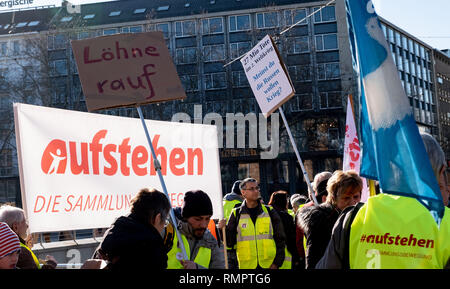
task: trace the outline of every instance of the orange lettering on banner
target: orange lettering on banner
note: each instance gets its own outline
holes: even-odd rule
[[[131,140],[129,137],[123,139],[120,145],[114,144],[103,144],[99,143],[106,137],[108,130],[99,130],[94,136],[91,143],[81,142],[69,141],[69,150],[67,155],[67,142],[60,140],[52,140],[45,149],[41,159],[41,168],[44,173],[57,175],[66,173],[66,168],[68,161],[70,164],[70,172],[75,175],[83,174],[87,175],[91,174],[98,175],[102,172],[104,175],[113,176],[119,172],[124,176],[129,176],[132,171],[136,176],[156,175],[153,158],[145,146],[140,145],[133,147],[129,144]],[[163,146],[158,146],[161,135],[155,135],[152,141],[156,156],[160,162],[162,175],[167,175],[167,168],[174,176],[193,175],[203,175],[203,150],[200,148],[188,148],[186,153],[182,148],[176,147],[169,151]],[[105,164],[103,168],[99,168],[102,156]],[[197,169],[195,173],[195,166]]]
[[[76,196],[72,194],[64,198],[62,195],[50,195],[48,196],[38,195],[35,201],[33,213],[60,213],[62,208],[66,212],[102,211],[124,210],[130,207],[132,195],[127,194],[111,195],[98,194],[94,195],[80,195]],[[176,205],[180,204],[180,196],[178,196]],[[182,204],[182,195],[181,197],[181,206]]]

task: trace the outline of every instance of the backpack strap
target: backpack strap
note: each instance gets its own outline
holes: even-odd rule
[[[343,263],[343,269],[350,269],[349,256],[350,237],[350,233],[351,225],[352,224],[355,217],[359,210],[359,209],[365,204],[361,202],[356,205],[355,205],[351,211],[349,216],[345,221],[343,229],[344,239],[344,253],[343,260],[342,265]]]

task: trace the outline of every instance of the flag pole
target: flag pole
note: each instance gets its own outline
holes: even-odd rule
[[[288,134],[291,143],[295,153],[298,161],[301,167],[304,178],[307,184],[310,191],[312,192],[311,195],[313,199],[314,204],[317,206],[318,204],[317,200],[315,196],[315,193],[312,188],[309,178],[305,169],[301,158],[296,145],[289,126],[284,114],[282,107],[280,105],[279,110],[279,111],[281,115]]]
[[[225,265],[225,269],[228,269],[229,266],[228,265],[227,247],[226,238],[226,231],[224,226],[222,229],[223,242],[224,248],[224,255]]]
[[[164,193],[168,199],[169,200],[170,200],[164,180],[161,171],[161,166],[156,156],[148,130],[143,115],[142,111],[140,106],[136,106],[139,116],[145,132],[147,140],[149,144],[151,151],[153,157],[155,170],[157,171],[160,182]],[[188,260],[186,252],[183,241],[182,240],[181,235],[178,230],[177,225],[176,219],[173,208],[171,206],[170,212],[170,216],[172,220],[179,244],[183,254],[183,260]]]

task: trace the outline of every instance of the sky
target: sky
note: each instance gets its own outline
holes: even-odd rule
[[[450,0],[372,0],[378,14],[390,22],[435,48],[440,49],[450,49]],[[83,3],[104,2],[96,0],[68,0],[75,4]]]
[[[433,47],[441,50],[446,49],[450,49],[450,0],[372,0],[377,14],[392,23],[401,28],[405,31]]]

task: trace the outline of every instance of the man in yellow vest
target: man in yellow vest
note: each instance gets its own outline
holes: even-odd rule
[[[178,220],[178,231],[181,235],[181,240],[187,253],[188,260],[183,260],[183,254],[179,244],[179,240],[180,236],[174,235],[172,246],[168,253],[168,269],[223,269],[225,265],[223,248],[220,248],[216,238],[211,233],[208,229],[208,225],[210,221],[213,211],[211,200],[207,194],[199,189],[195,191],[190,191],[185,193],[183,207],[175,209],[175,214]]]
[[[26,244],[28,225],[27,221],[24,215],[24,211],[22,209],[8,205],[3,205],[0,209],[0,222],[5,222],[18,236],[20,241],[20,245],[22,249],[20,253],[18,262],[17,263],[17,267],[23,269],[56,269],[57,263],[53,256],[47,255],[41,267],[40,261],[32,251]]]
[[[244,200],[239,186],[242,181],[238,180],[234,182],[232,187],[231,192],[227,194],[223,197],[223,201],[224,219],[228,220],[233,209],[240,206]],[[227,251],[228,265],[229,269],[238,269],[238,261],[237,263],[235,248],[230,247],[227,243]]]
[[[348,207],[341,215],[334,226],[331,240],[324,255],[315,268],[320,269],[338,269],[342,268],[369,269],[423,269],[430,268],[435,269],[450,268],[450,209],[446,207],[443,218],[439,227],[427,208],[414,198],[381,193],[368,199],[366,204],[360,203],[354,207]],[[446,166],[444,153],[437,142],[432,136],[422,133],[421,135],[434,172],[440,187],[444,205],[448,205],[449,194],[447,182],[445,175]]]
[[[261,204],[261,198],[258,184],[256,180],[252,178],[247,178],[241,182],[240,187],[243,196],[245,200],[240,207],[234,208],[226,225],[226,231],[227,245],[231,247],[236,246],[236,252],[239,269],[277,269],[282,266],[285,258],[285,235],[283,226],[280,218],[276,211],[269,207]],[[219,228],[225,227],[225,220],[219,221]]]

